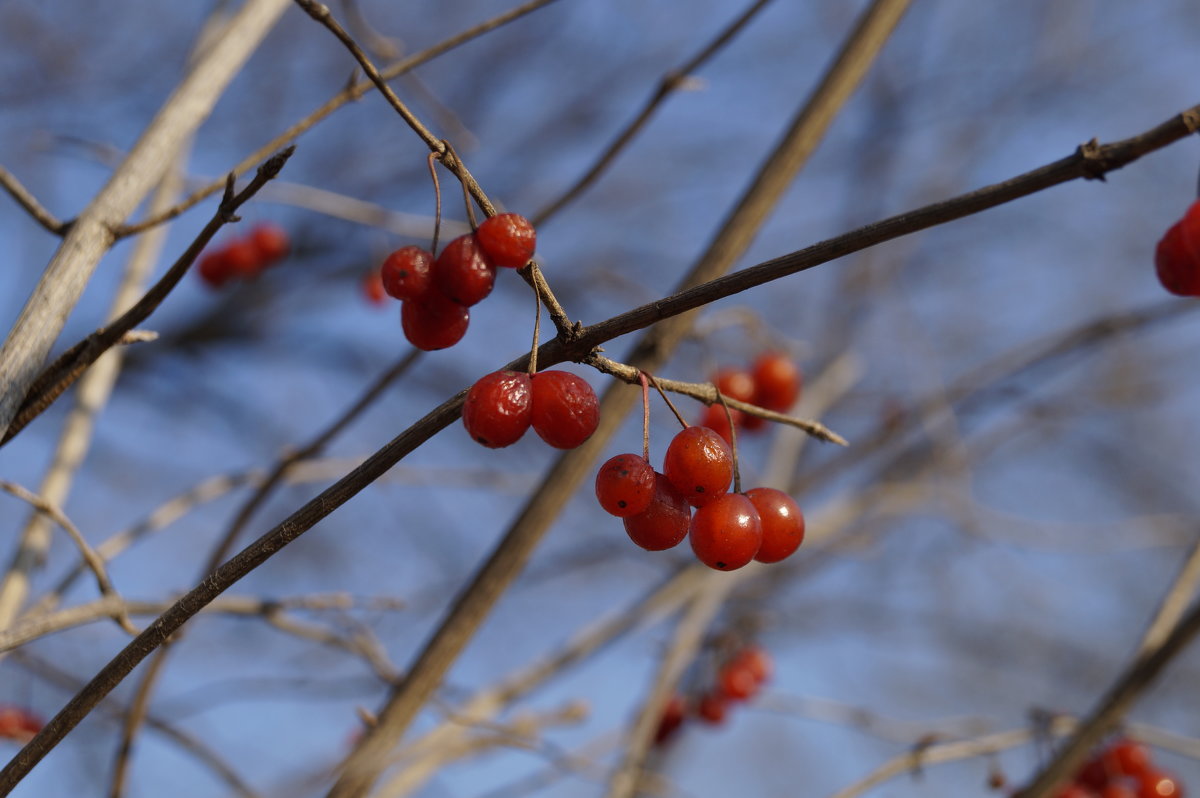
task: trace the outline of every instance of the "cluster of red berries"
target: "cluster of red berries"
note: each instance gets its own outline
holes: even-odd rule
[[[1184,794],[1180,783],[1154,766],[1149,751],[1146,747],[1128,739],[1117,739],[1081,767],[1071,783],[1059,790],[1058,798],[1183,798]]]
[[[1200,199],[1191,205],[1180,221],[1169,228],[1156,247],[1155,263],[1158,280],[1168,292],[1183,296],[1200,296]]]
[[[40,731],[44,724],[42,719],[25,708],[14,705],[0,704],[0,738],[25,743]]]
[[[727,397],[778,412],[786,412],[792,407],[800,393],[802,382],[801,372],[791,360],[781,353],[772,351],[761,354],[749,369],[725,368],[713,375],[712,381],[720,392]],[[729,421],[722,406],[718,403],[708,406],[698,423],[715,430],[728,441],[732,439]],[[764,428],[766,421],[761,418],[731,408],[730,417],[737,430],[756,431]]]
[[[214,289],[220,288],[232,280],[253,278],[267,268],[276,264],[288,255],[290,248],[289,237],[284,229],[274,224],[264,223],[256,226],[245,236],[231,240],[218,249],[205,255],[199,263],[198,274],[203,281]]]
[[[729,493],[734,468],[732,452],[724,438],[707,426],[689,426],[676,435],[666,450],[662,473],[656,472],[645,457],[630,453],[617,455],[606,462],[598,472],[595,484],[596,497],[604,511],[623,519],[625,529],[632,541],[646,550],[657,551],[672,548],[689,535],[693,551],[700,561],[712,568],[725,571],[737,569],[755,559],[764,563],[778,562],[792,554],[804,540],[804,518],[795,502],[784,492],[771,488],[757,488],[741,493]]]
[[[683,724],[688,716],[696,717],[706,724],[719,725],[725,721],[729,708],[733,703],[752,699],[770,678],[773,671],[773,663],[769,653],[757,646],[750,646],[742,649],[724,662],[718,669],[714,684],[689,703],[679,692],[673,695],[664,709],[654,740],[657,745],[665,744]]]
[[[446,245],[436,259],[431,252],[416,246],[407,246],[393,252],[385,259],[380,269],[381,285],[387,294],[402,301],[401,318],[404,335],[413,346],[426,351],[449,348],[465,335],[469,322],[469,308],[486,298],[493,290],[497,267],[519,269],[527,264],[535,251],[536,233],[530,222],[518,214],[507,213],[489,217],[472,233],[454,239]]]
[[[469,389],[462,410],[462,418],[465,428],[474,440],[489,448],[507,447],[519,440],[530,427],[549,445],[562,449],[573,449],[589,439],[599,424],[599,402],[593,389],[586,380],[569,372],[558,370],[543,371],[532,374],[503,370],[483,376]]]

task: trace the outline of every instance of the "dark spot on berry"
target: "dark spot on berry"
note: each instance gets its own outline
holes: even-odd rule
[[[624,508],[628,505],[627,504],[624,500],[619,500],[617,503],[620,508]]]
[[[716,564],[717,568],[723,570],[727,568],[728,567],[726,563],[719,560]]]
[[[704,487],[702,486],[698,486],[695,488],[695,492],[700,493],[704,493],[705,491]]]

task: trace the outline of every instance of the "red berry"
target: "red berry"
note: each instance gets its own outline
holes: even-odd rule
[[[723,369],[714,376],[713,381],[718,390],[727,397],[740,401],[754,403],[757,394],[755,381],[751,373],[738,369]],[[765,426],[765,420],[760,417],[749,415],[731,408],[731,412],[739,429],[757,430]]]
[[[271,265],[286,257],[290,249],[290,243],[286,231],[278,225],[269,223],[262,223],[253,228],[248,237],[248,241],[254,248],[262,265],[267,266]]]
[[[1157,277],[1164,288],[1171,293],[1183,296],[1193,296],[1200,295],[1200,259],[1193,257],[1186,247],[1182,223],[1177,223],[1170,228],[1157,245],[1155,255],[1155,264]]]
[[[714,403],[706,408],[697,425],[707,427],[715,431],[727,442],[731,444],[733,439],[729,422],[726,416],[724,408],[718,403]],[[737,428],[742,428],[749,416],[736,409],[730,408],[730,417]]]
[[[799,396],[802,380],[800,371],[790,359],[778,352],[768,352],[759,356],[753,367],[752,374],[756,390],[753,403],[765,408],[779,412],[784,412],[790,409]]]
[[[384,261],[380,270],[383,286],[389,296],[402,300],[407,300],[420,298],[429,291],[432,281],[432,271],[433,257],[428,251],[416,246],[405,246],[391,253]]]
[[[462,418],[465,428],[474,440],[489,448],[501,448],[512,444],[521,438],[530,425],[532,388],[529,375],[521,372],[507,371],[497,371],[481,378],[469,389],[463,405]]]
[[[676,692],[670,698],[664,709],[658,728],[655,734],[654,741],[655,745],[661,745],[670,739],[683,723],[685,712],[685,704],[683,698]]]
[[[1109,782],[1110,778],[1118,776],[1115,772],[1110,772],[1108,761],[1104,755],[1100,754],[1087,761],[1079,770],[1076,775],[1076,782],[1083,786],[1095,791],[1103,789]]]
[[[638,514],[647,509],[654,496],[655,473],[649,463],[640,455],[629,453],[615,456],[603,464],[596,475],[595,492],[601,507],[610,514],[619,517],[626,517]]]
[[[248,278],[256,276],[262,269],[263,263],[255,246],[248,239],[230,241],[225,248],[225,257],[228,262],[231,275],[240,278]]]
[[[692,505],[700,507],[719,498],[727,492],[733,474],[732,453],[730,447],[720,435],[711,428],[699,426],[691,426],[678,433],[669,445],[664,458],[664,474]]]
[[[750,672],[759,684],[764,683],[770,679],[773,673],[773,661],[769,653],[759,646],[751,646],[741,650],[735,657],[733,661]]]
[[[1151,771],[1143,774],[1136,779],[1138,791],[1138,798],[1183,798],[1184,792],[1178,781],[1164,773],[1157,771]]]
[[[713,377],[713,382],[719,391],[727,397],[746,402],[753,402],[756,391],[755,379],[747,372],[739,369],[728,368],[718,371]]]
[[[762,545],[754,559],[764,563],[773,563],[784,559],[792,554],[803,542],[805,533],[805,523],[803,515],[794,500],[784,492],[771,488],[760,487],[749,490],[745,494],[757,510],[762,526]]]
[[[26,742],[39,732],[44,724],[41,718],[22,707],[10,705],[0,705],[0,739],[7,739],[22,742]]]
[[[707,723],[715,725],[723,723],[726,718],[728,706],[727,697],[718,692],[709,692],[702,696],[697,705],[696,710],[697,716]]]
[[[688,533],[691,519],[691,507],[662,474],[655,473],[654,493],[651,502],[643,512],[623,519],[625,530],[632,541],[639,546],[650,551],[666,550],[679,544]]]
[[[484,253],[473,235],[463,235],[451,241],[437,258],[432,269],[433,283],[441,293],[464,306],[472,306],[487,297],[493,289],[496,275],[495,267]]]
[[[362,281],[362,290],[368,302],[373,305],[380,306],[386,301],[387,297],[379,271],[371,270],[364,275]]]
[[[420,298],[403,302],[401,310],[402,327],[407,340],[418,349],[429,351],[447,348],[455,344],[465,335],[469,322],[469,309],[456,303],[434,291]]]
[[[223,248],[207,254],[201,260],[198,267],[198,273],[201,279],[210,287],[214,289],[220,288],[234,276],[232,266]]]
[[[727,663],[719,672],[718,680],[721,691],[732,699],[743,700],[753,697],[759,690],[760,682],[748,667],[734,659]]]
[[[742,567],[752,560],[760,547],[762,539],[762,527],[753,505],[743,494],[726,494],[698,509],[693,517],[690,529],[691,546],[698,559],[710,568],[726,571]]]
[[[569,372],[554,370],[536,373],[532,378],[533,393],[532,426],[539,436],[551,446],[562,449],[572,449],[586,441],[597,428],[599,421],[599,404],[595,393],[586,380]]]
[[[1140,776],[1153,770],[1150,754],[1146,747],[1132,740],[1126,739],[1118,739],[1111,743],[1103,758],[1108,767],[1108,773],[1134,777]]]
[[[518,269],[524,266],[534,254],[536,245],[536,233],[530,222],[521,215],[513,213],[506,213],[490,217],[480,224],[476,232],[480,245],[496,266]]]

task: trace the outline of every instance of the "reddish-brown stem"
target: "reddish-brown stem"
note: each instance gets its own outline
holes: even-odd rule
[[[731,411],[727,403],[724,395],[714,383],[713,386],[716,391],[717,398],[723,408],[730,432],[730,442],[732,454],[734,477],[734,492],[741,494],[740,471],[738,458],[737,435]]]
[[[654,375],[643,372],[647,376],[664,401],[670,409],[685,430],[690,426],[680,413],[676,407],[659,384]]]
[[[440,158],[440,154],[432,151],[428,157],[428,165],[435,192],[435,220],[430,251],[431,254],[436,257],[440,229],[442,202],[440,191],[440,184],[437,174],[435,161]]]
[[[650,461],[649,438],[649,386],[646,371],[639,371],[639,375],[642,391],[643,415],[643,456],[647,463]]]
[[[464,203],[467,217],[473,233],[478,227],[474,206],[470,189],[466,181],[460,181],[463,193]],[[445,153],[449,154],[455,163],[462,164],[461,160],[448,140],[442,139],[441,141],[445,149]]]

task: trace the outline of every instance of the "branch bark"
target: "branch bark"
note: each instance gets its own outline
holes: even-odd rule
[[[216,42],[199,60],[161,108],[117,170],[71,226],[0,350],[0,435],[5,432],[103,254],[115,243],[114,229],[123,222],[161,178],[165,165],[171,164],[183,143],[209,114],[220,95],[288,5],[287,0],[249,0],[231,21],[227,34]]]

